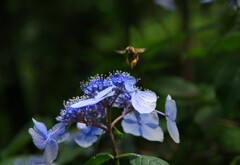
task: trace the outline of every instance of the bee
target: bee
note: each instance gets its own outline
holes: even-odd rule
[[[116,52],[120,54],[126,54],[128,55],[126,59],[126,63],[133,69],[134,65],[135,67],[139,59],[139,55],[137,54],[142,53],[147,49],[143,48],[135,48],[131,46],[129,46],[127,47],[123,50],[117,50]]]

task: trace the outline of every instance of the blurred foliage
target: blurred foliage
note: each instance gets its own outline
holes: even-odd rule
[[[177,121],[181,138],[181,144],[174,144],[166,133],[164,143],[149,142],[143,139],[131,136],[124,136],[123,142],[119,143],[122,152],[135,152],[139,154],[156,156],[173,164],[237,165],[240,161],[240,50],[240,12],[233,9],[223,0],[208,4],[200,4],[196,1],[187,0],[179,1],[176,11],[169,11],[157,5],[153,1],[135,0],[124,1],[118,0],[93,1],[83,0],[53,1],[4,0],[0,1],[0,17],[1,21],[0,34],[0,133],[1,137],[0,146],[1,159],[0,164],[13,164],[14,160],[23,159],[32,154],[42,154],[34,147],[28,132],[32,117],[42,118],[52,124],[62,106],[62,101],[75,96],[82,94],[79,88],[79,81],[86,81],[88,77],[97,74],[105,74],[116,69],[126,71],[141,79],[138,84],[156,92],[159,96],[158,107],[162,111],[166,95],[170,94],[176,101],[178,106],[178,114]],[[84,162],[90,157],[99,152],[111,152],[107,140],[103,137],[94,149],[86,150],[79,148],[62,148],[58,160],[59,164],[74,164]],[[146,52],[140,55],[139,63],[133,70],[125,62],[125,56],[116,54],[114,50],[124,49],[128,45],[147,48]]]

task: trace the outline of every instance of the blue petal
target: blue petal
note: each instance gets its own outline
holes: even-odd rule
[[[91,126],[92,128],[92,135],[99,135],[103,134],[103,130],[99,128]]]
[[[88,135],[90,136],[81,134],[77,136],[76,136],[74,140],[75,140],[76,143],[80,146],[84,148],[90,147],[92,144],[98,140],[98,137],[96,136]]]
[[[172,100],[170,95],[168,95],[166,99],[165,107],[165,111],[167,118],[168,116],[171,120],[175,121],[176,120],[177,110],[176,104],[174,100]]]
[[[132,92],[136,90],[136,87],[134,86],[136,83],[137,82],[135,78],[133,77],[129,77],[125,82],[124,84],[126,89],[128,92]]]
[[[158,126],[155,128],[148,127],[147,125],[142,125],[141,129],[142,137],[143,137],[148,140],[151,141],[158,141],[162,142],[164,138],[163,136],[163,132],[161,128]]]
[[[70,106],[70,107],[75,108],[80,108],[86,106],[95,104],[99,102],[108,97],[112,96],[114,93],[114,91],[112,91],[113,87],[112,85],[111,87],[109,87],[101,91],[93,98],[87,99],[83,99],[76,103]]]
[[[48,136],[53,139],[54,139],[58,142],[60,140],[62,140],[62,137],[65,132],[65,124],[61,123],[57,123],[59,124],[54,125],[52,129],[50,130],[48,134],[49,134]]]
[[[47,133],[47,129],[44,123],[39,122],[34,119],[32,119],[34,124],[34,129],[32,128],[29,129],[29,134],[32,136],[33,142],[37,148],[41,149],[42,151],[45,148],[46,142],[48,136]]]
[[[167,128],[169,133],[171,137],[174,141],[175,143],[179,143],[180,142],[178,129],[175,121],[173,121],[167,118]]]
[[[37,132],[43,136],[45,136],[46,138],[47,134],[47,129],[44,123],[36,121],[33,117],[32,120],[34,124],[34,128]]]
[[[48,164],[47,164],[45,160],[44,161],[43,157],[37,157],[33,156],[35,157],[30,157],[26,164],[29,165],[50,165]]]
[[[91,98],[89,99],[83,99],[76,103],[70,106],[72,108],[80,108],[88,105],[92,105],[98,103],[100,100],[101,102],[101,99],[97,99],[97,101],[95,98]]]
[[[43,134],[40,134],[37,132],[32,128],[30,128],[29,131],[29,133],[32,137],[34,145],[39,149],[43,150],[44,148],[45,150],[46,142],[47,138],[44,136],[41,135]]]
[[[51,163],[57,158],[58,152],[58,145],[57,141],[53,139],[49,139],[46,145],[45,151],[44,154],[44,159],[45,159],[47,163]]]
[[[95,97],[95,99],[107,98],[106,97],[107,95],[113,91],[111,90],[115,87],[111,86],[99,92]]]
[[[137,136],[141,136],[140,128],[138,123],[132,122],[128,122],[127,120],[123,119],[121,123],[122,127],[124,132],[127,133]]]
[[[163,141],[163,133],[161,129],[158,124],[159,124],[159,121],[158,116],[156,112],[147,114],[141,114],[135,111],[136,112],[131,112],[126,115],[122,121],[122,125],[124,132],[129,133],[136,136],[141,136],[148,140],[153,141]]]
[[[141,122],[142,120],[145,124],[150,126],[151,127],[157,127],[159,124],[159,118],[156,112],[152,112],[150,113],[140,114]]]
[[[138,90],[132,94],[132,99],[131,99],[133,107],[140,113],[149,113],[155,110],[156,106],[157,97],[155,93],[151,91],[142,91]]]

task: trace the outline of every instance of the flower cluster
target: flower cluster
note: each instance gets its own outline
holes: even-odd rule
[[[81,83],[81,88],[83,92],[83,96],[74,98],[64,103],[64,109],[62,109],[59,115],[56,119],[59,122],[48,131],[44,124],[33,119],[34,127],[29,129],[29,133],[31,134],[34,143],[36,147],[44,151],[44,155],[43,157],[47,164],[51,164],[56,159],[58,152],[58,143],[66,139],[71,135],[75,142],[82,147],[88,147],[98,140],[98,136],[108,132],[118,121],[122,120],[121,124],[124,132],[137,136],[140,136],[151,141],[158,141],[162,142],[164,138],[162,129],[159,125],[159,115],[164,116],[167,122],[167,129],[174,142],[178,143],[180,142],[178,129],[175,122],[176,118],[177,110],[175,101],[168,95],[166,99],[165,108],[165,113],[156,110],[158,96],[155,93],[149,90],[142,90],[136,86],[137,80],[128,73],[118,71],[110,74],[107,76],[102,76],[98,75],[90,78],[88,82]],[[112,122],[109,116],[112,107],[119,109],[122,109],[122,115]],[[80,133],[71,133],[66,136],[66,128],[75,123],[79,132]],[[109,128],[109,119],[111,123]]]

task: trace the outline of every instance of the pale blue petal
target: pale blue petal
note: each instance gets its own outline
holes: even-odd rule
[[[99,93],[96,97],[87,99],[83,100],[85,99],[83,99],[76,103],[70,106],[72,108],[80,108],[86,106],[92,105],[97,103],[108,97],[113,96],[114,92],[115,94],[114,90],[112,93],[111,91],[112,89],[110,87],[105,90],[107,91],[103,91],[99,92]],[[102,92],[104,93],[101,93]],[[100,97],[101,96],[103,97]]]
[[[49,139],[46,145],[45,151],[43,156],[47,163],[51,163],[57,158],[58,152],[58,145],[57,141],[53,139]]]
[[[162,129],[158,126],[155,128],[148,127],[147,125],[142,125],[141,128],[142,137],[143,137],[148,140],[151,141],[158,141],[162,142],[164,138],[163,135],[163,133]]]
[[[99,135],[103,134],[103,130],[99,128],[91,126],[92,128],[92,135]]]
[[[132,95],[132,100],[131,98],[132,104],[133,106],[135,110],[136,110],[140,113],[149,113],[155,110],[156,106],[157,97],[155,93],[151,91],[141,91],[139,90],[135,92]]]
[[[159,125],[159,118],[156,112],[150,112],[152,113],[148,113],[140,114],[141,121],[146,124],[152,127],[155,127]]]
[[[33,128],[30,128],[28,132],[29,132],[29,133],[32,137],[34,145],[39,149],[42,150],[44,149],[46,145],[46,141],[47,137],[43,136],[41,136],[43,135],[38,133],[40,132],[36,132]]]
[[[139,124],[135,122],[128,122],[127,120],[123,119],[121,123],[122,127],[124,132],[127,133],[137,136],[141,136],[140,127],[139,129]]]
[[[135,113],[133,112],[131,112],[127,114],[123,117],[126,122],[131,123],[137,123],[138,121],[138,120]]]
[[[165,112],[167,117],[168,116],[171,120],[175,121],[176,120],[177,110],[176,104],[174,100],[172,100],[170,95],[168,95],[166,99],[165,108]]]
[[[215,0],[200,0],[200,3],[211,3]]]
[[[111,93],[113,88],[115,87],[113,86],[111,86],[99,92],[95,97],[95,99],[98,99],[105,98],[105,96],[106,96],[110,93]]]
[[[46,163],[46,161],[42,158],[44,157],[30,157],[26,164],[29,165],[50,165],[50,163]]]
[[[136,90],[136,89],[135,85],[137,81],[136,80],[134,77],[131,77],[127,79],[124,84],[125,85],[125,89],[129,92],[132,92]]]
[[[53,126],[53,127],[49,132],[49,137],[56,140],[57,141],[61,139],[62,139],[62,137],[65,132],[65,124],[61,123],[59,123]]]
[[[91,98],[89,99],[84,99],[86,100],[83,99],[76,103],[70,106],[72,108],[80,108],[88,105],[92,105],[97,103],[98,102],[102,100],[96,100],[95,98]]]
[[[34,128],[37,132],[43,136],[47,136],[47,129],[44,123],[36,121],[33,117],[32,120],[34,124]]]
[[[175,5],[174,0],[154,0],[155,3],[169,10],[175,10],[176,6]]]
[[[81,135],[81,134],[77,136],[76,135],[75,139],[74,139],[76,143],[80,146],[84,148],[90,147],[92,144],[98,140],[98,137],[97,136],[93,136],[89,135],[91,136],[85,135]]]
[[[180,142],[178,129],[175,121],[171,121],[173,120],[167,118],[167,128],[169,133],[171,137],[174,141],[175,143],[179,143]]]

